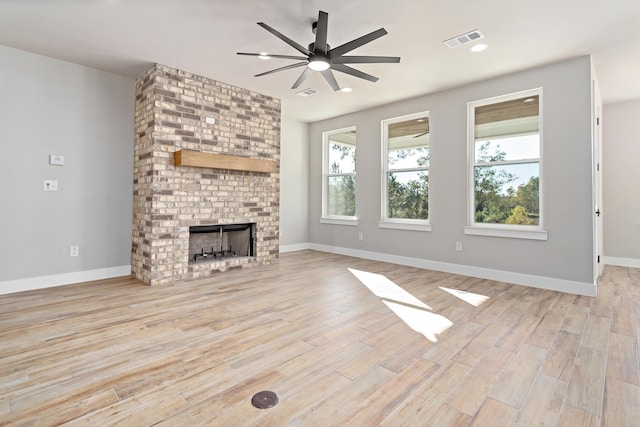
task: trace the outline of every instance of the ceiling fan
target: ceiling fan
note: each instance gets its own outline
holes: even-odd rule
[[[300,67],[307,67],[295,82],[291,89],[297,89],[313,71],[319,71],[335,92],[341,89],[333,74],[332,70],[347,74],[373,82],[377,82],[378,78],[344,64],[371,63],[399,63],[401,57],[373,56],[344,56],[349,52],[388,33],[383,27],[377,30],[334,48],[330,47],[327,43],[328,13],[319,10],[318,20],[312,24],[312,30],[315,34],[315,40],[307,48],[297,43],[263,22],[258,22],[259,25],[304,55],[304,56],[281,55],[264,53],[249,53],[237,52],[238,55],[258,56],[262,59],[276,58],[297,60],[302,61],[254,75],[258,77],[277,72]]]

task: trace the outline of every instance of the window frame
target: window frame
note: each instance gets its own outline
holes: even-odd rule
[[[330,157],[329,152],[331,140],[330,139],[332,135],[344,133],[352,131],[356,133],[356,142],[354,145],[357,155],[357,131],[356,126],[350,126],[348,127],[322,132],[322,212],[320,220],[321,223],[340,225],[351,225],[355,226],[358,222],[356,196],[354,191],[354,198],[355,212],[353,216],[341,215],[331,215],[328,211],[329,203],[328,180],[330,177],[347,176],[353,176],[355,185],[357,190],[357,176],[356,172],[357,164],[354,164],[354,171],[350,173],[329,173],[330,168],[329,161]]]
[[[468,121],[468,139],[467,148],[468,164],[467,171],[468,175],[467,188],[468,209],[467,214],[467,224],[464,229],[464,234],[488,236],[540,240],[547,240],[548,236],[547,232],[544,228],[544,216],[543,191],[544,186],[543,171],[543,149],[544,145],[543,118],[543,87],[532,89],[469,102],[467,111]],[[503,165],[512,165],[531,164],[538,163],[538,202],[539,220],[537,225],[486,223],[475,222],[475,170],[476,166]],[[489,163],[476,161],[476,142],[484,139],[489,141],[489,137],[475,138],[475,108],[531,96],[538,96],[538,134],[539,154],[538,158],[511,160]],[[525,132],[512,135],[525,135]],[[503,138],[508,135],[502,135]]]
[[[382,120],[381,125],[382,140],[381,149],[381,218],[378,224],[379,228],[401,229],[405,230],[422,231],[431,231],[430,217],[431,207],[429,198],[429,215],[427,219],[391,218],[388,214],[388,174],[391,172],[415,172],[426,171],[429,175],[430,169],[431,157],[429,160],[429,165],[425,167],[399,168],[399,169],[390,168],[388,159],[389,149],[389,125],[396,123],[413,120],[426,117],[429,121],[429,132],[431,132],[430,112],[424,111]],[[431,154],[431,139],[426,146]]]

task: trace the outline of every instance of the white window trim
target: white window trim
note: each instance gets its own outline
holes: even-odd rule
[[[381,122],[382,144],[381,166],[382,170],[381,177],[381,218],[378,224],[379,229],[380,228],[420,231],[431,231],[431,226],[429,218],[424,220],[420,219],[389,218],[387,210],[388,206],[388,199],[387,176],[389,171],[396,172],[419,171],[425,171],[429,172],[430,167],[422,168],[410,168],[388,169],[388,125],[399,122],[425,117],[430,118],[429,111],[425,111],[383,120]],[[429,212],[432,210],[429,204]]]
[[[379,228],[394,229],[404,230],[421,231],[431,231],[431,225],[424,220],[398,219],[384,221],[384,220],[379,221],[378,226]]]
[[[320,219],[320,223],[327,224],[339,225],[352,226],[358,226],[358,217],[344,217],[332,216],[330,217],[323,217]]]
[[[477,224],[473,226],[464,226],[464,234],[471,235],[501,237],[539,240],[547,240],[548,236],[546,230],[540,229],[533,229],[529,228],[525,229],[519,227],[532,227],[530,226],[521,226],[494,224]]]
[[[329,148],[329,137],[334,134],[356,131],[356,126],[351,126],[349,127],[323,132],[322,137],[322,214],[319,223],[339,225],[350,225],[355,226],[358,224],[357,209],[357,202],[356,205],[356,215],[352,216],[333,215],[329,215],[327,211],[328,205],[328,199],[327,180],[328,176],[342,176],[353,175],[356,180],[356,189],[357,187],[357,175],[355,170],[353,173],[329,174],[328,170]],[[356,154],[357,152],[357,142],[356,144]]]
[[[468,103],[468,169],[468,214],[467,224],[464,228],[464,234],[473,235],[525,239],[540,240],[548,240],[548,232],[544,229],[543,188],[543,137],[543,92],[542,87],[471,102]],[[537,161],[539,168],[539,208],[540,216],[538,225],[487,224],[475,222],[475,192],[474,167],[485,163],[475,163],[475,108],[514,99],[522,98],[529,96],[539,96],[538,132],[539,136],[539,157]],[[523,159],[515,161],[505,161],[498,164],[519,164],[536,162],[536,159]],[[478,138],[484,140],[489,138]]]

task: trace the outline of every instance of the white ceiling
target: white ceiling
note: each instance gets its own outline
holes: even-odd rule
[[[344,0],[0,0],[0,44],[116,73],[135,77],[156,62],[279,98],[283,101],[283,114],[290,118],[310,122],[445,89],[568,58],[592,54],[604,102],[615,102],[640,98],[640,0]],[[252,75],[295,62],[279,59],[264,61],[254,57],[238,56],[236,52],[261,52],[294,55],[299,53],[256,24],[263,21],[304,46],[312,42],[311,23],[317,19],[318,9],[329,13],[328,43],[335,47],[384,26],[389,34],[353,51],[351,55],[401,56],[400,64],[358,64],[353,67],[381,78],[374,83],[336,72],[338,84],[354,88],[352,93],[334,92],[316,72],[297,91],[290,88],[303,69],[299,68],[261,77]],[[476,29],[483,33],[489,49],[480,53],[471,53],[466,45],[450,50],[441,41]],[[310,87],[319,93],[310,97],[295,96],[295,92]]]

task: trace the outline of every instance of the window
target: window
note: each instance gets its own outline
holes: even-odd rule
[[[538,239],[546,240],[546,232],[542,231],[541,186],[540,168],[542,155],[541,109],[542,89],[536,89],[515,94],[469,103],[469,120],[470,198],[469,225],[464,232],[468,234],[476,234]]]
[[[429,117],[427,111],[397,118],[382,121],[383,132],[382,219],[379,226],[385,228],[398,228],[429,231],[429,228]]]
[[[356,224],[355,188],[356,184],[356,129],[354,127],[326,132],[323,136],[323,213],[321,222],[339,224]]]

